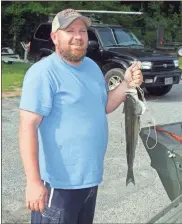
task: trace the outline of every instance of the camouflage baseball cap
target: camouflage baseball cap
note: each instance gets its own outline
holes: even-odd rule
[[[87,17],[80,14],[80,13],[73,9],[67,9],[65,10],[64,10],[58,13],[54,18],[52,22],[52,32],[56,32],[59,29],[63,29],[70,25],[74,20],[78,18],[82,19],[85,23],[87,27],[91,26],[91,20]]]

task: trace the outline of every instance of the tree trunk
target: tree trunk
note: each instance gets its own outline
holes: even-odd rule
[[[15,52],[16,51],[16,47],[17,37],[17,32],[15,30],[13,38],[13,51]]]

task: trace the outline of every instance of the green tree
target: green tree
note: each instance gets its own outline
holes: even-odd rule
[[[7,32],[2,32],[2,39],[7,45],[8,43],[7,39],[11,41],[13,43],[10,45],[15,51],[18,43],[23,40],[28,39],[31,30],[36,23],[36,25],[41,21],[48,17],[47,16],[52,10],[52,8],[48,2],[2,2],[2,22],[4,29]]]
[[[164,27],[165,34],[164,37],[164,41],[167,42],[171,41],[177,37],[179,32],[181,31],[179,30],[180,24],[180,15],[175,12],[174,14],[172,5],[167,10],[164,6],[164,2],[162,1],[152,1],[148,3],[148,8],[147,12],[144,17],[145,24],[146,28],[146,32],[144,36],[145,42],[150,45],[156,46],[157,37],[157,33],[156,32],[159,25],[165,26]]]
[[[50,13],[56,13],[66,8],[96,10],[133,11],[133,7],[139,9],[142,7],[134,6],[130,3],[124,4],[119,1],[34,1],[30,2],[30,1],[25,2],[21,1],[2,1],[1,5],[2,9],[2,45],[7,45],[18,51],[23,50],[20,46],[20,41],[28,42],[30,35],[40,23],[48,20]],[[142,4],[146,12],[143,16],[139,15],[132,15],[120,14],[116,15],[110,14],[96,14],[91,16],[104,23],[113,24],[119,24],[125,27],[130,29],[141,39],[145,40],[146,43],[150,45],[156,45],[156,31],[159,24],[163,25],[165,30],[165,37],[166,41],[174,40],[180,40],[181,36],[180,29],[177,29],[181,26],[182,22],[180,19],[180,12],[173,11],[174,7],[172,2],[166,7],[166,2],[156,1],[150,1]],[[182,2],[181,7],[182,9]]]
[[[27,42],[30,37],[31,32],[37,27],[39,23],[43,22],[48,20],[49,13],[56,13],[66,8],[82,9],[109,10],[119,10],[130,11],[130,7],[121,6],[120,2],[113,2],[83,1],[78,1],[48,2],[43,1],[37,2],[36,1],[30,2],[23,2],[15,1],[13,2],[2,2],[2,21],[3,27],[2,38],[2,42],[6,45],[10,46],[15,50],[21,49],[20,45],[20,41],[24,41]],[[129,24],[132,24],[132,20],[129,16],[125,15],[121,16],[115,16],[111,15],[107,16],[103,15],[97,15],[98,18],[104,22],[109,23],[114,23],[126,25],[130,20]]]

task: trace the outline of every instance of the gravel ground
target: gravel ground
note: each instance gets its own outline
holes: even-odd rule
[[[168,205],[170,201],[156,172],[150,165],[150,160],[141,140],[139,142],[136,153],[134,168],[134,172],[136,185],[129,184],[127,188],[125,184],[127,167],[126,162],[124,127],[124,116],[122,113],[122,106],[108,116],[110,135],[108,149],[105,160],[105,165],[104,180],[99,189],[94,223],[145,223],[163,208]],[[18,133],[19,111],[18,113],[19,97],[2,99],[2,223],[29,223],[29,213],[25,207],[24,197],[25,179],[19,155],[18,146]],[[159,98],[150,96],[146,94],[146,98],[151,109],[152,115],[155,119],[157,124],[166,124],[181,121],[182,101],[182,85],[176,85],[168,95]],[[148,111],[142,118],[142,127],[147,127],[150,119]]]

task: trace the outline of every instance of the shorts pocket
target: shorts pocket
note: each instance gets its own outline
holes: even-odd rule
[[[54,206],[48,207],[47,204],[42,214],[42,217],[41,224],[59,224],[63,223],[63,218],[64,210],[56,207]]]

